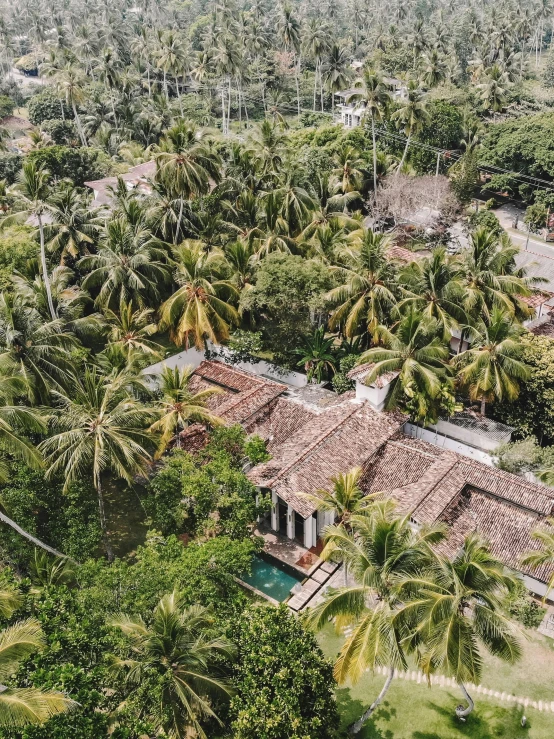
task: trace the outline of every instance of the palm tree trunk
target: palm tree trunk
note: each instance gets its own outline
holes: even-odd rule
[[[230,132],[230,124],[231,102],[231,94],[232,90],[231,85],[231,78],[229,75],[228,84],[228,89],[227,112],[227,134],[231,133]]]
[[[225,93],[223,87],[222,88],[221,92],[222,116],[222,134],[226,136],[226,118],[225,114],[226,110],[225,97]]]
[[[175,244],[178,244],[179,234],[181,226],[183,210],[183,200],[182,196],[180,200],[181,200],[179,212],[177,224],[175,238]]]
[[[52,299],[51,289],[46,260],[44,233],[44,226],[42,220],[41,214],[37,212],[37,216],[40,238],[40,250],[41,264],[47,299],[48,305],[52,320],[56,320],[57,316]]]
[[[98,477],[96,481],[96,487],[98,498],[99,515],[102,533],[102,537],[104,546],[108,560],[111,563],[114,559],[114,552],[108,535],[103,494],[102,490],[100,477]]]
[[[318,62],[316,62],[316,65],[314,75],[314,81],[313,102],[313,111],[315,114],[316,110],[317,90],[318,70]]]
[[[6,524],[19,534],[36,546],[55,556],[67,559],[75,563],[75,561],[52,547],[46,544],[23,529],[14,521],[4,514],[5,513],[0,512],[0,521]]]
[[[72,101],[72,108],[80,139],[83,146],[87,148],[88,144],[81,124],[80,118],[78,114],[76,106],[74,101]]]
[[[182,100],[178,82],[177,74],[175,76],[176,93],[178,99],[181,116],[182,118],[184,117],[182,104]]]
[[[458,681],[458,685],[464,697],[468,704],[466,708],[461,705],[457,706],[455,713],[458,718],[464,720],[473,711],[474,707],[474,702],[467,690],[463,682]]]
[[[363,713],[359,720],[352,724],[349,728],[349,733],[352,735],[359,733],[367,721],[375,710],[380,704],[385,696],[393,680],[395,672],[395,668],[390,668],[386,681],[381,691],[378,696],[368,709]]]
[[[376,147],[375,124],[374,115],[371,116],[372,130],[373,152],[373,168],[374,190],[374,199],[376,204],[377,198],[377,158]]]
[[[483,397],[481,400],[481,415],[485,417],[486,401]]]
[[[397,176],[401,171],[406,159],[411,139],[411,132],[408,136],[402,158],[397,171]]]
[[[300,75],[301,59],[301,53],[298,54],[298,59],[296,67],[296,71],[295,75],[296,81],[297,103],[298,116],[300,116],[301,111],[300,104],[299,76]]]

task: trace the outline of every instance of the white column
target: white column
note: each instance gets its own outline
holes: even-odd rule
[[[312,537],[312,520],[313,520],[312,516],[307,517],[309,518],[304,519],[304,547],[309,550],[314,544]]]
[[[289,539],[294,539],[295,535],[295,511],[289,503],[287,513],[287,535]]]
[[[315,546],[317,543],[317,520],[315,516],[311,516],[310,520],[312,528],[312,546]]]
[[[271,528],[276,531],[280,530],[279,529],[278,503],[278,497],[276,493],[272,491],[271,496],[272,500],[271,515]]]

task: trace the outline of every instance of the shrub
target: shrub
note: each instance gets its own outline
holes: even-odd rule
[[[21,168],[23,159],[21,155],[9,152],[11,153],[6,153],[0,154],[0,180],[6,180],[7,184],[14,184],[17,175]]]
[[[70,120],[65,121],[58,118],[43,121],[41,126],[42,130],[48,133],[54,143],[58,145],[74,146],[78,145],[78,134],[74,122]]]
[[[36,240],[32,237],[33,229],[27,226],[14,225],[0,230],[0,290],[8,289],[12,287],[12,282],[11,278],[15,270],[20,271],[24,271],[28,261],[37,257],[38,253],[38,245]]]
[[[271,459],[271,455],[268,453],[265,440],[257,435],[253,435],[246,440],[244,447],[244,452],[252,464],[256,465]]]
[[[69,119],[73,119],[73,111],[59,98],[54,93],[51,89],[47,88],[30,99],[27,108],[30,122],[36,125],[40,125],[45,121],[60,118],[63,109],[63,114],[62,118]]]
[[[342,358],[339,365],[340,371],[335,374],[332,380],[332,384],[334,389],[338,394],[342,394],[355,388],[355,382],[347,376],[348,372],[355,366],[358,360],[358,355],[352,354]]]
[[[233,681],[236,687],[236,693],[231,702],[231,716],[234,739],[331,739],[338,725],[338,715],[334,694],[334,682],[331,663],[325,659],[315,637],[284,605],[279,608],[267,607],[251,608],[241,614],[232,624],[228,634],[237,646],[237,662]]]
[[[508,603],[508,611],[512,617],[529,629],[536,629],[542,623],[546,609],[542,607],[533,599],[529,595],[524,585],[521,581],[514,592],[510,597]]]
[[[483,227],[499,236],[503,233],[503,229],[498,219],[494,213],[486,209],[482,209],[477,212],[472,213],[469,218],[469,225],[472,231],[482,226]]]
[[[85,181],[99,179],[107,174],[107,166],[100,151],[95,149],[82,147],[71,147],[59,145],[55,145],[32,151],[29,155],[29,159],[33,161],[38,165],[44,165],[49,171],[52,177],[56,179],[70,178],[78,186],[82,186]]]
[[[4,94],[0,94],[0,120],[8,116],[11,116],[16,106],[14,100],[10,97]]]

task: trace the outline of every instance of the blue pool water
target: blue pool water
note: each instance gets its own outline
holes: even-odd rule
[[[289,595],[292,588],[304,579],[300,574],[296,575],[290,574],[276,561],[267,561],[259,556],[254,556],[252,563],[252,569],[251,574],[242,575],[241,579],[253,587],[280,602],[284,601]]]

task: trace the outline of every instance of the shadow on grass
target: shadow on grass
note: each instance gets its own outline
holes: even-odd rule
[[[370,704],[369,700],[367,705],[356,699],[352,699],[349,688],[341,688],[336,691],[336,695],[339,712],[341,717],[343,736],[347,736],[347,727],[360,717]],[[392,731],[375,726],[371,718],[357,736],[360,739],[395,739]],[[379,715],[379,720],[387,722],[396,716],[396,710],[386,699],[379,707],[375,715]]]
[[[436,712],[443,719],[445,730],[450,733],[440,735],[435,732],[415,731],[405,737],[411,739],[445,739],[449,736],[466,736],[475,739],[498,739],[498,737],[506,737],[506,739],[525,739],[530,725],[529,721],[526,728],[522,728],[520,724],[521,716],[521,710],[516,706],[508,708],[497,706],[479,706],[467,717],[466,722],[462,722],[455,715],[454,709],[447,708],[430,701],[426,704],[429,709]]]

